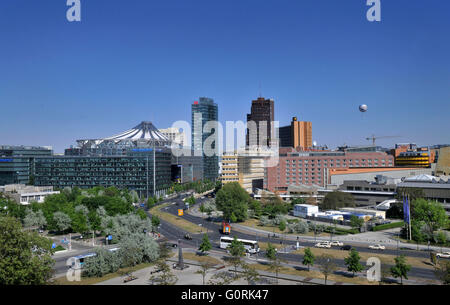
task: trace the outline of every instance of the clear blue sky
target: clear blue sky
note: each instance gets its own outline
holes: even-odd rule
[[[82,0],[82,21],[69,23],[66,19],[66,0],[1,0],[0,8],[0,144],[52,145],[57,153],[74,143],[76,139],[106,137],[133,127],[143,120],[153,121],[158,128],[167,128],[176,120],[191,120],[190,104],[200,96],[212,97],[219,104],[219,120],[245,120],[252,100],[258,96],[261,82],[263,96],[275,99],[275,119],[285,126],[293,115],[313,123],[313,139],[330,147],[369,144],[364,138],[371,135],[402,135],[402,138],[381,140],[377,143],[386,147],[398,142],[413,141],[420,145],[450,143],[450,2],[446,0],[382,0],[382,23],[367,22],[365,0],[266,0],[160,0]],[[367,104],[370,110],[364,115],[358,112],[358,104]]]

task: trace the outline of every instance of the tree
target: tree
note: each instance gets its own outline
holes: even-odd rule
[[[354,215],[351,215],[350,220],[350,224],[352,228],[360,229],[364,223],[364,219],[358,217]]]
[[[202,277],[202,284],[205,285],[205,278],[209,269],[210,269],[214,266],[211,263],[205,262],[200,265],[201,269],[200,269],[195,272],[196,274],[200,274]]]
[[[23,231],[20,222],[16,219],[12,217],[0,217],[0,285],[42,285],[48,283],[53,274],[53,270],[54,261],[51,257],[52,253],[51,247],[52,243],[49,239],[40,236],[35,232],[31,232]]]
[[[445,285],[450,285],[450,262],[448,261],[446,261],[440,260],[435,268],[435,274],[438,279]]]
[[[241,257],[245,256],[246,251],[243,243],[239,241],[238,241],[236,237],[235,236],[233,240],[227,249],[229,250],[231,257],[232,255],[231,260],[230,260],[235,269],[235,274],[237,274],[237,268],[241,263]]]
[[[395,258],[395,264],[391,269],[391,275],[395,278],[396,278],[400,277],[401,281],[401,284],[403,284],[403,278],[408,279],[407,274],[411,269],[411,265],[407,265],[406,263],[406,259],[404,255]]]
[[[269,269],[270,271],[274,271],[276,274],[277,282],[278,284],[278,274],[280,270],[282,267],[282,263],[281,259],[278,258],[276,254],[277,254],[276,248],[269,242],[268,245],[266,252],[266,256],[270,261],[269,265]]]
[[[310,248],[309,247],[305,249],[302,264],[308,266],[308,271],[310,271],[310,266],[312,266],[314,265],[315,257]]]
[[[325,285],[327,284],[327,280],[329,275],[333,273],[337,268],[337,267],[333,260],[333,256],[326,254],[322,254],[324,255],[319,256],[317,261],[320,267],[319,268],[323,275],[324,274],[325,281]]]
[[[152,225],[152,227],[157,228],[160,224],[160,220],[158,216],[156,215],[152,215],[151,221]]]
[[[323,200],[322,204],[320,206],[322,211],[323,210],[334,210],[345,207],[355,207],[355,202],[353,197],[351,194],[338,191],[335,191],[328,193]]]
[[[236,182],[235,182],[225,184],[217,193],[216,198],[216,203],[217,209],[223,212],[223,218],[226,220],[231,219],[233,214],[236,221],[243,221],[247,219],[248,204],[251,200],[251,198],[247,192]]]
[[[262,206],[260,201],[256,200],[251,200],[249,204],[249,209],[253,211],[255,216],[258,217],[260,217],[262,215],[263,211]]]
[[[345,263],[347,266],[347,270],[353,273],[353,277],[355,276],[355,272],[359,272],[363,270],[363,267],[360,262],[361,257],[360,256],[358,252],[353,248],[352,248],[349,254],[349,256],[344,259]]]
[[[285,221],[281,221],[279,224],[279,227],[278,227],[281,232],[284,232],[286,229],[286,223]]]
[[[59,232],[63,232],[70,228],[71,226],[71,221],[70,217],[66,214],[62,212],[55,212],[53,215],[53,219],[57,228],[57,229]]]
[[[199,249],[202,253],[203,254],[207,254],[208,251],[212,249],[212,247],[207,234],[204,234],[202,242],[199,248]]]
[[[413,202],[412,206],[414,206],[414,211],[412,214],[412,218],[418,221],[422,221],[425,225],[426,231],[430,240],[434,232],[441,228],[445,228],[447,226],[448,220],[444,207],[440,203],[436,201],[427,201],[423,199],[418,199]]]
[[[212,277],[208,282],[209,285],[228,285],[233,282],[233,281],[235,278],[236,277],[229,274],[231,273],[224,271],[214,274]]]
[[[278,276],[279,272],[282,268],[282,260],[280,258],[276,257],[276,258],[270,261],[269,266],[269,271],[275,272],[277,281],[277,285],[278,283]]]
[[[101,277],[105,275],[110,273],[117,272],[121,265],[121,259],[119,254],[115,253],[103,248],[97,248],[93,250],[96,254],[95,256],[87,258],[83,270],[83,276],[90,277]]]
[[[27,209],[26,215],[24,219],[24,226],[27,228],[35,227],[39,228],[43,228],[47,223],[46,219],[42,211],[43,210],[37,210],[39,211],[35,212],[31,209]]]
[[[159,260],[156,265],[156,270],[160,271],[150,277],[150,282],[151,280],[152,284],[156,282],[160,285],[175,285],[178,280],[176,276],[172,273],[170,268],[168,264],[163,260]]]
[[[244,263],[243,265],[242,263],[243,275],[244,278],[247,282],[249,286],[250,285],[259,281],[260,279],[259,274],[253,266]]]

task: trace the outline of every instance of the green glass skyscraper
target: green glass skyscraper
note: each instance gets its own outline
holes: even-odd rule
[[[211,98],[201,97],[199,101],[195,101],[192,105],[192,148],[195,156],[203,156],[203,161],[204,179],[208,179],[214,182],[218,177],[219,168],[218,161],[218,132],[217,128],[218,120],[218,106]]]

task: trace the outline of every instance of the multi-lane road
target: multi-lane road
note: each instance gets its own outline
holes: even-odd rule
[[[203,238],[202,234],[190,234],[193,240],[188,240],[184,239],[184,234],[189,233],[165,221],[161,220],[160,232],[170,241],[175,242],[179,239],[184,247],[189,247],[198,248]],[[367,248],[369,244],[363,245],[360,242],[356,243],[345,242],[359,252],[364,253],[380,254],[393,255],[404,255],[408,257],[422,258],[429,261],[430,255],[428,251],[419,251],[411,249],[405,250],[406,249],[388,248],[382,251]],[[195,216],[185,212],[182,218],[195,224],[200,225],[203,229],[203,235],[206,231],[215,250],[221,251],[225,254],[225,250],[219,248],[219,242],[221,235],[221,226],[204,218]],[[256,240],[262,242],[280,243],[281,238],[272,238],[270,233],[265,234],[248,232],[246,233],[232,229],[232,236],[242,239]],[[178,209],[185,207],[181,196],[177,198],[160,203],[172,203],[161,211],[178,216]],[[409,273],[410,276],[419,278],[430,279],[436,279],[432,269],[413,267]],[[299,254],[283,253],[279,253],[280,257],[288,261],[301,263],[303,256]],[[316,242],[309,240],[303,240],[300,236],[298,242],[301,247],[313,247]],[[297,239],[293,240],[283,239],[283,246],[293,248],[297,243]],[[337,266],[345,267],[344,259],[336,259]],[[196,206],[209,199],[197,199]],[[263,257],[265,252],[261,252],[258,256]]]
[[[214,250],[221,251],[226,255],[226,251],[218,246],[221,235],[221,226],[213,222],[197,216],[192,215],[185,212],[182,218],[190,222],[202,226],[203,234],[191,234],[192,240],[187,240],[183,238],[188,232],[172,224],[161,219],[161,224],[158,231],[169,241],[175,243],[179,240],[183,247],[196,248],[201,244],[204,232],[207,233]],[[361,245],[361,243],[353,243],[347,242],[346,245],[350,245],[359,252],[364,253],[381,254],[393,255],[402,254],[408,257],[415,257],[429,260],[429,252],[425,251],[407,250],[388,248],[383,251],[369,249],[366,245]],[[66,262],[69,258],[77,255],[86,254],[92,251],[92,247],[86,246],[79,246],[73,251],[54,255],[55,263],[54,269],[57,276],[60,276],[66,273],[68,269]],[[273,235],[268,232],[268,234],[254,233],[250,231],[246,233],[239,231],[233,230],[232,235],[242,239],[256,240],[262,242],[280,243],[281,239],[270,237]],[[183,208],[184,204],[183,199],[187,196],[179,196],[174,199],[165,200],[159,203],[160,205],[170,203],[167,207],[162,209],[162,212],[178,215],[178,209]],[[430,269],[413,267],[409,273],[409,276],[426,279],[435,279],[434,271]],[[303,257],[302,255],[279,251],[279,257],[289,262],[301,264]],[[306,240],[299,237],[298,243],[302,247],[313,247],[315,242],[310,240]],[[293,248],[297,243],[297,239],[291,240],[287,239],[283,239],[283,246]],[[336,264],[341,267],[345,267],[344,259],[336,259]],[[207,198],[197,200],[196,206],[207,200]],[[260,252],[257,256],[264,257],[264,252]]]

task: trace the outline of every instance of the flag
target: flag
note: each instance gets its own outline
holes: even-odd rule
[[[406,211],[406,198],[407,197],[403,196],[403,211],[404,217],[403,217],[405,224],[406,222],[406,214],[407,216]]]
[[[410,209],[409,204],[408,197],[404,197],[403,200],[403,204],[404,222],[407,224],[409,224],[410,213]]]

